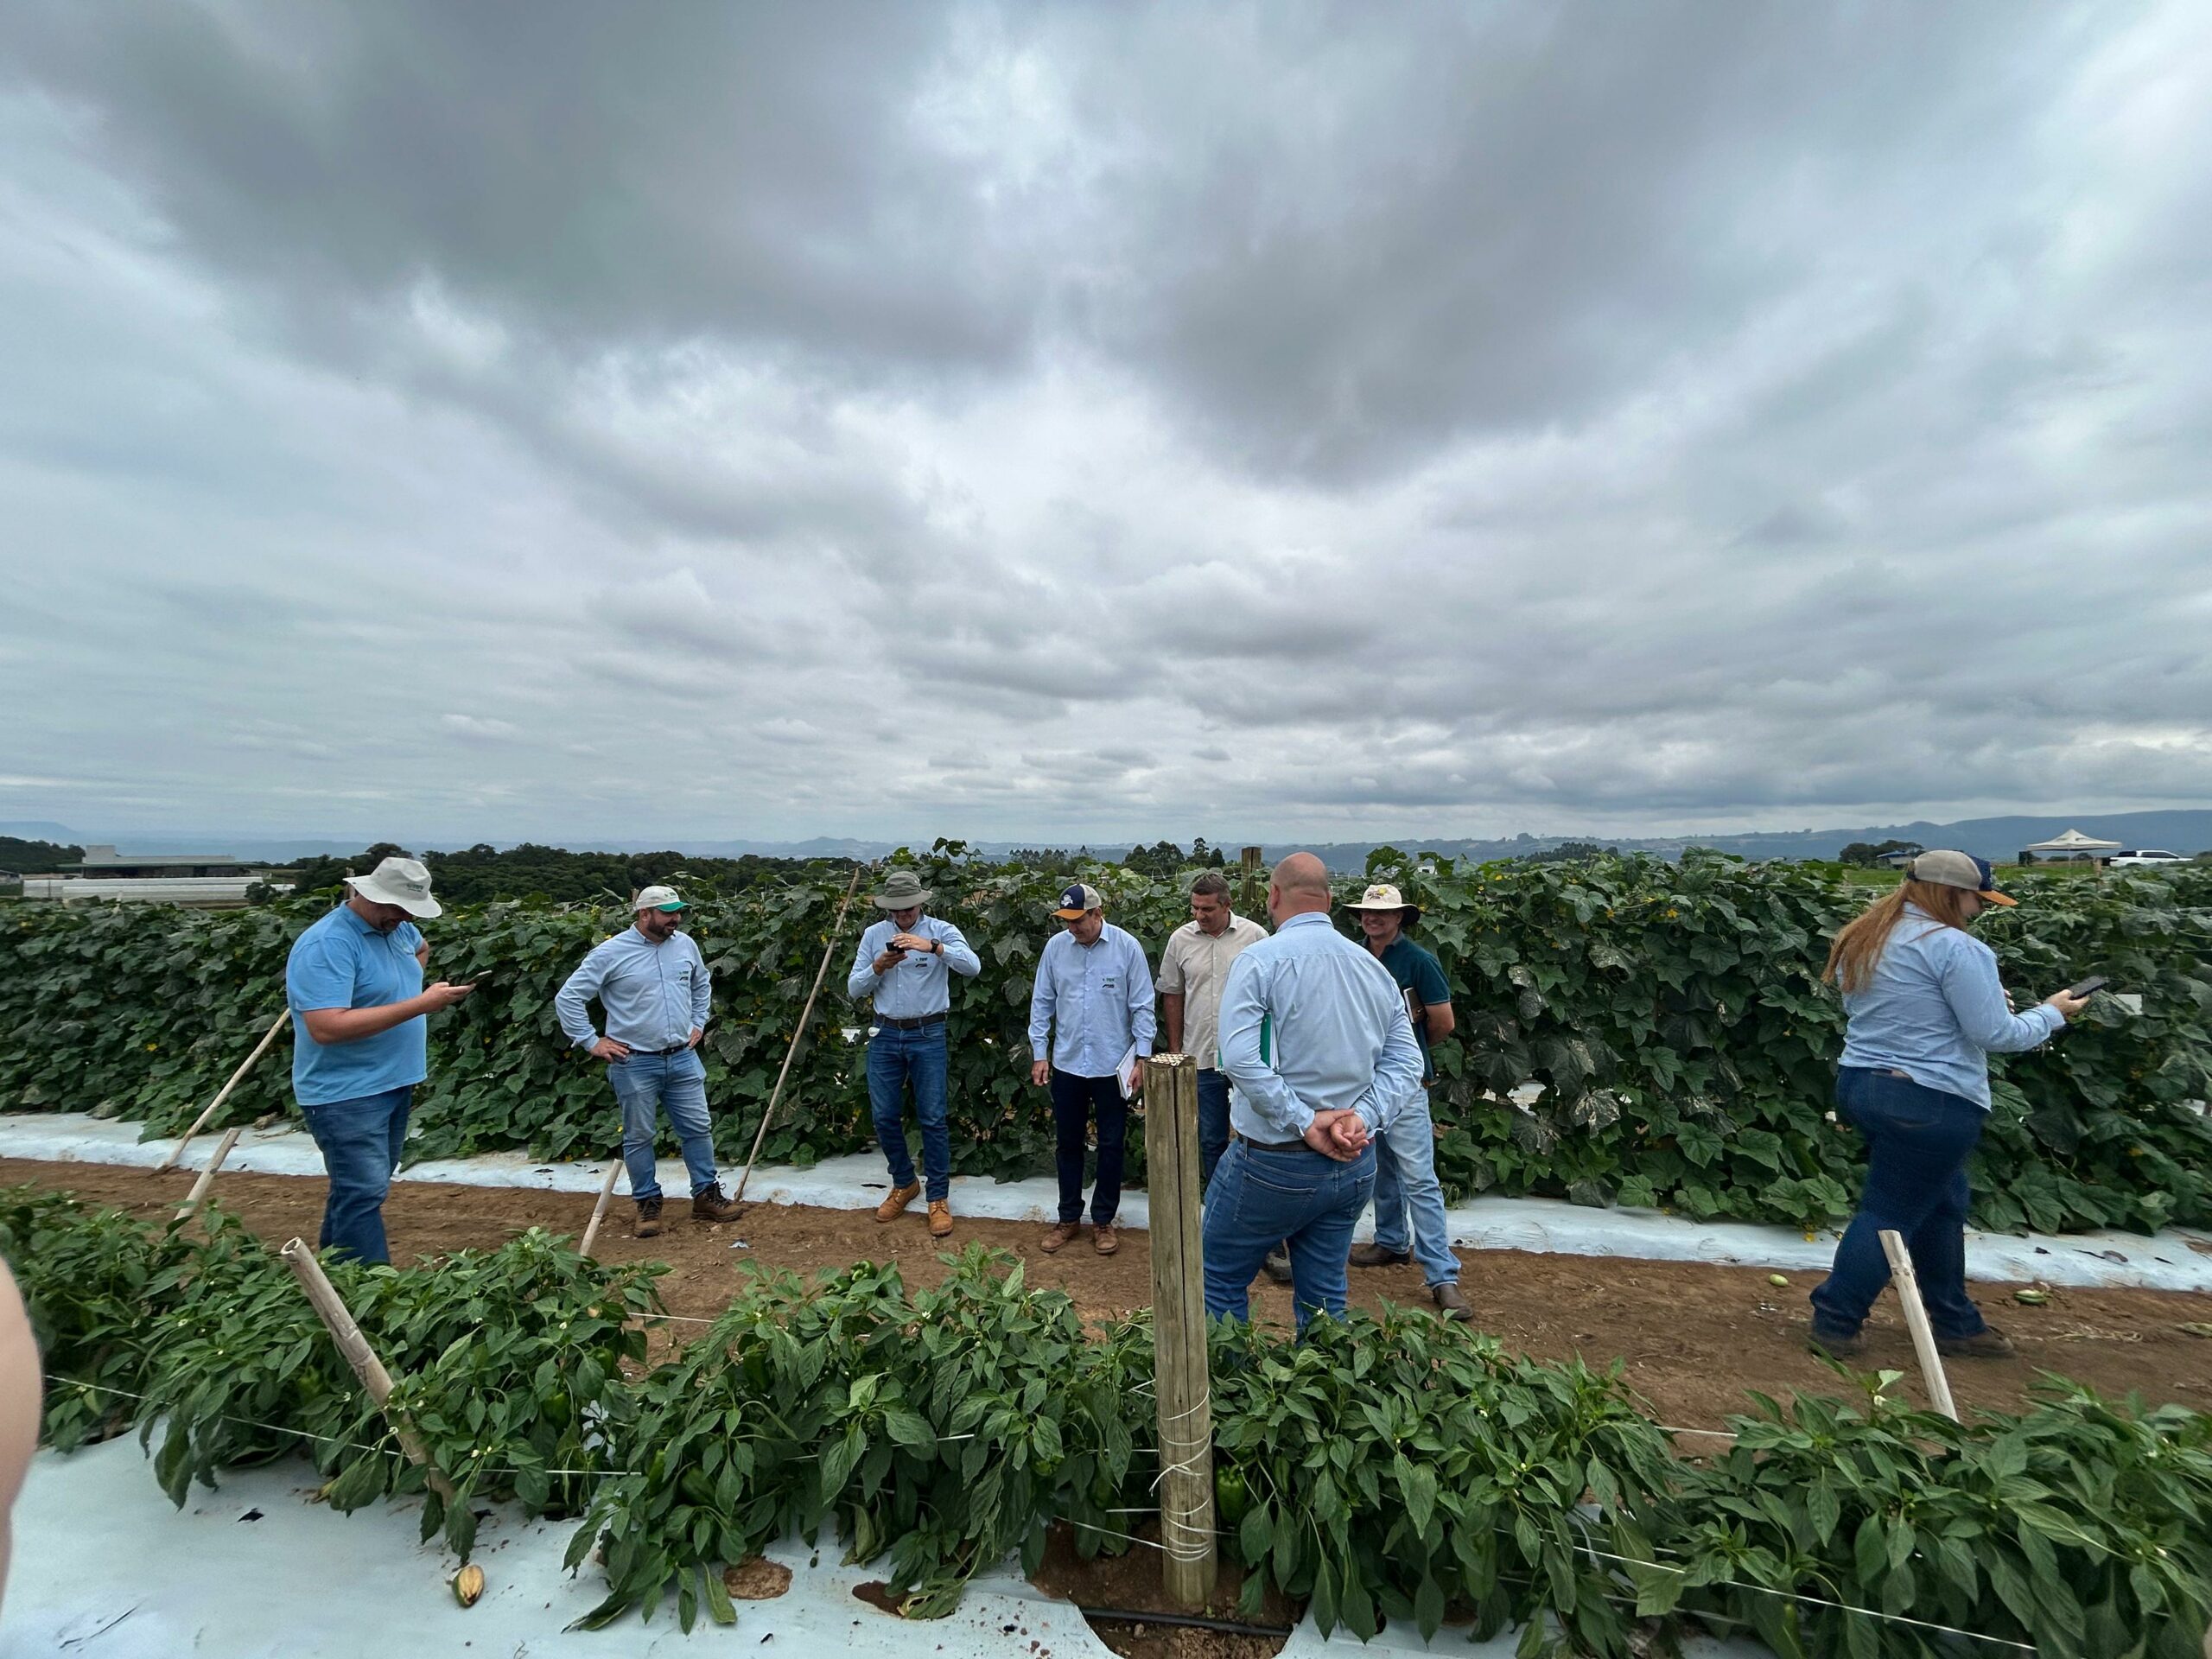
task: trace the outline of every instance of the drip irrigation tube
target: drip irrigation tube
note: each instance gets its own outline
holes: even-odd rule
[[[1077,1611],[1086,1618],[1120,1623],[1150,1624],[1196,1629],[1223,1634],[1287,1638],[1293,1632],[1291,1627],[1255,1625],[1195,1615],[1083,1605],[1078,1605]]]

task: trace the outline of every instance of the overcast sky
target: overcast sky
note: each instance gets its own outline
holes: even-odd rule
[[[0,15],[0,818],[431,841],[921,835],[1050,840],[1713,830],[2212,803],[2212,5],[1873,4],[1165,6],[215,4],[9,0]]]

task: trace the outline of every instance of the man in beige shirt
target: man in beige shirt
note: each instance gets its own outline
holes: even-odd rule
[[[1268,935],[1261,925],[1235,914],[1229,905],[1229,882],[1219,872],[1207,871],[1194,880],[1189,895],[1193,919],[1173,932],[1163,950],[1157,986],[1162,995],[1166,1052],[1191,1054],[1198,1060],[1201,1188],[1203,1192],[1228,1144],[1230,1133],[1230,1089],[1217,1055],[1218,1013],[1230,965],[1240,952]]]

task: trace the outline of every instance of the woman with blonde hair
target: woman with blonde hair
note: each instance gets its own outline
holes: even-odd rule
[[[1829,1277],[1812,1293],[1812,1346],[1841,1357],[1862,1349],[1861,1324],[1891,1275],[1878,1233],[1895,1230],[1905,1240],[1941,1352],[1952,1357],[2010,1357],[2015,1351],[2002,1333],[1987,1326],[1966,1292],[1963,1235],[1970,1200],[1966,1166],[1992,1105],[1986,1055],[2031,1050],[2060,1030],[2088,1001],[2060,991],[2022,1014],[2012,1012],[1993,950],[1966,930],[1986,907],[2017,902],[1996,888],[1990,864],[1960,851],[1921,853],[1899,886],[1836,933],[1823,977],[1840,989],[1849,1023],[1836,1086],[1837,1111],[1866,1141],[1870,1164],[1859,1205],[1839,1244]]]

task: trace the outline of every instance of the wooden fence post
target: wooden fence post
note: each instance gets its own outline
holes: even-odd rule
[[[283,1246],[280,1255],[293,1272],[346,1359],[392,1427],[406,1457],[426,1470],[427,1484],[444,1499],[451,1502],[455,1493],[446,1476],[431,1460],[416,1433],[387,1403],[392,1385],[389,1374],[372,1350],[321,1268],[315,1251],[296,1237]]]
[[[1147,1177],[1154,1315],[1155,1396],[1161,1471],[1160,1518],[1165,1589],[1174,1603],[1187,1610],[1198,1610],[1211,1600],[1217,1578],[1207,1328],[1204,1299],[1198,1181],[1197,1064],[1190,1055],[1154,1055],[1144,1062]]]
[[[1883,1230],[1878,1236],[1891,1268],[1893,1280],[1934,1408],[1955,1422],[1960,1420],[1918,1289],[1916,1273],[1902,1235],[1894,1230]]]
[[[1264,897],[1264,889],[1261,879],[1263,849],[1256,846],[1247,846],[1242,849],[1241,862],[1242,876],[1239,896],[1239,910],[1249,917],[1255,912]]]

